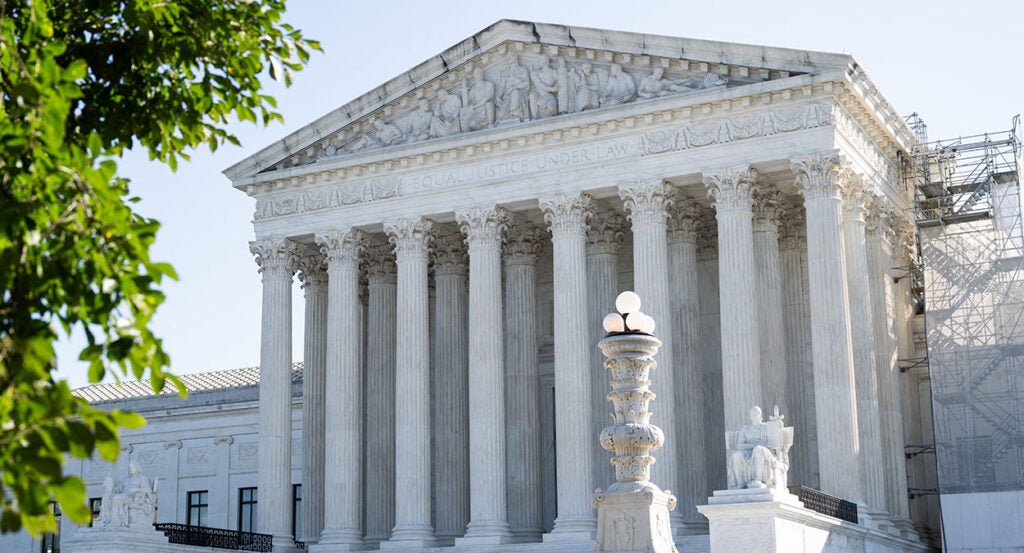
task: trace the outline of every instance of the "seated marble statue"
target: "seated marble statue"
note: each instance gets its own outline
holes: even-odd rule
[[[149,528],[153,522],[153,515],[157,506],[157,481],[153,480],[142,474],[141,468],[137,462],[133,461],[129,465],[130,475],[122,482],[118,493],[114,493],[113,481],[108,477],[104,484],[105,492],[102,500],[100,518],[103,526],[112,526],[128,528]]]
[[[726,432],[728,489],[763,488],[785,489],[787,485],[787,474],[789,466],[789,450],[793,442],[793,427],[785,427],[777,406],[767,422],[762,421],[762,410],[757,406],[750,408],[750,423],[739,430]]]

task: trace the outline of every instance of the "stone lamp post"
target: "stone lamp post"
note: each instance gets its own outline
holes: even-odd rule
[[[611,461],[615,468],[616,481],[605,490],[597,489],[591,500],[598,513],[598,526],[595,548],[597,552],[676,553],[670,526],[669,512],[675,508],[676,499],[669,490],[662,490],[650,480],[650,467],[655,462],[650,452],[661,447],[665,441],[662,430],[650,423],[651,415],[649,404],[656,397],[650,390],[650,371],[657,365],[653,357],[662,343],[652,335],[655,325],[654,320],[640,311],[640,299],[634,292],[623,292],[616,300],[617,313],[606,315],[603,327],[609,334],[598,344],[606,358],[605,368],[611,371],[612,392],[606,397],[614,404],[613,423],[602,431],[600,441],[603,448],[616,454]]]

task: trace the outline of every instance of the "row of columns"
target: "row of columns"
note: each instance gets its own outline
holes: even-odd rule
[[[464,543],[499,543],[541,535],[539,409],[535,302],[537,257],[543,246],[541,229],[519,222],[514,237],[507,234],[511,215],[501,207],[487,206],[455,213],[462,235],[441,236],[435,249],[434,380],[432,388],[428,276],[433,224],[425,218],[404,219],[383,225],[395,252],[393,265],[378,256],[360,256],[368,245],[355,228],[315,236],[326,263],[326,290],[322,271],[287,240],[253,243],[264,281],[260,439],[261,528],[283,544],[289,533],[277,516],[287,506],[290,468],[290,287],[293,268],[300,267],[307,297],[304,500],[307,506],[302,537],[326,544],[362,544],[362,504],[366,505],[366,541],[391,546],[428,546],[437,538],[457,538]],[[815,411],[820,489],[882,511],[904,514],[906,500],[890,489],[905,483],[895,370],[894,288],[886,279],[868,277],[885,272],[891,250],[875,215],[867,225],[864,193],[833,152],[791,161],[806,214],[806,262],[810,312],[808,328],[787,327],[784,309],[799,292],[781,278],[782,267],[804,267],[794,248],[780,248],[781,193],[764,188],[755,169],[743,165],[702,174],[716,213],[724,428],[738,428],[751,404]],[[626,228],[621,214],[600,207],[585,193],[540,198],[539,206],[551,236],[553,271],[558,514],[547,540],[591,538],[596,524],[589,498],[594,485],[610,482],[610,468],[598,463],[595,434],[607,419],[599,415],[607,389],[593,345],[603,334],[596,324],[617,292],[617,252]],[[672,526],[685,533],[706,525],[692,507],[706,498],[710,459],[698,444],[706,443],[704,368],[699,345],[698,228],[708,225],[696,200],[673,196],[670,186],[659,180],[634,182],[618,190],[633,231],[634,285],[666,344],[658,353],[657,395],[663,416],[657,422],[669,438],[651,477],[681,498]],[[785,333],[810,334],[813,374],[804,374],[786,358]],[[360,401],[363,330],[359,287],[360,259],[368,276],[365,405]],[[813,406],[801,393],[804,378],[813,380]],[[441,505],[432,527],[431,493]]]

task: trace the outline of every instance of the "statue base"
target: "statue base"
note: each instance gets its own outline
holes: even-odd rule
[[[162,553],[166,552],[181,551],[180,546],[170,544],[164,533],[154,530],[151,524],[148,528],[78,528],[73,535],[63,540],[62,549],[63,553],[136,553],[142,551]]]
[[[797,551],[812,551],[824,553],[844,553],[850,551],[869,551],[879,553],[925,552],[930,550],[924,544],[873,528],[844,521],[806,509],[796,496],[785,490],[760,488],[715,491],[708,504],[697,506],[698,511],[709,519],[711,553],[755,552],[764,553],[789,553]]]
[[[669,511],[675,508],[676,500],[669,491],[663,491],[651,482],[617,482],[604,491],[598,489],[592,497],[592,502],[597,511],[598,521],[594,552],[639,553],[677,553],[671,528]]]

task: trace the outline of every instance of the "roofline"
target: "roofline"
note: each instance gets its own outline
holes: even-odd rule
[[[611,46],[622,53],[680,58],[712,64],[747,65],[782,71],[805,72],[849,67],[855,63],[850,55],[649,34],[502,19],[479,32],[267,146],[224,170],[223,174],[233,182],[256,173],[322,138],[321,130],[340,128],[407,93],[410,89],[421,86],[472,59],[479,54],[508,41],[539,43],[575,48],[605,50]],[[613,45],[607,39],[609,33],[617,35]]]

